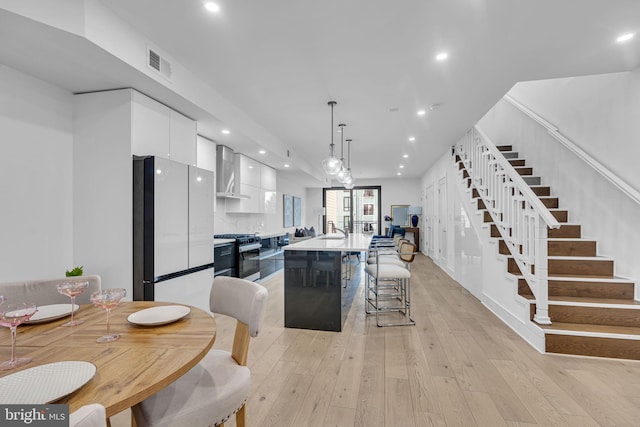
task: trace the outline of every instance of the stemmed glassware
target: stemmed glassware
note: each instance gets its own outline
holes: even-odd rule
[[[89,285],[89,281],[82,281],[78,282],[68,282],[57,284],[56,286],[59,293],[69,296],[71,300],[71,320],[61,325],[63,326],[75,326],[84,323],[84,320],[76,320],[74,316],[75,310],[75,298],[87,289]]]
[[[118,339],[119,335],[110,333],[110,321],[109,323],[111,309],[115,308],[126,295],[126,290],[122,288],[110,288],[94,292],[91,296],[91,302],[95,305],[99,306],[105,309],[107,313],[107,334],[98,338],[96,341],[100,343],[114,341]]]
[[[9,370],[21,366],[30,362],[31,358],[27,357],[19,358],[15,358],[15,347],[17,326],[26,321],[37,312],[37,307],[35,303],[26,302],[18,303],[8,303],[3,296],[0,305],[0,325],[10,328],[11,336],[11,359],[7,361],[0,363],[0,370]]]

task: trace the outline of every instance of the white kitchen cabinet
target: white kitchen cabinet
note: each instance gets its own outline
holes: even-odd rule
[[[199,168],[211,171],[216,173],[216,144],[212,141],[203,137],[198,135],[197,137],[196,150],[196,166]]]
[[[263,213],[268,214],[273,214],[277,212],[277,193],[276,191],[261,189],[261,202],[263,210]]]
[[[261,187],[261,168],[262,164],[242,154],[234,154],[235,176],[236,183],[244,184],[259,188]]]
[[[131,90],[131,142],[132,154],[142,156],[150,155],[165,158],[185,164],[196,165],[196,122],[181,114],[135,90]]]
[[[260,187],[265,190],[272,191],[276,191],[276,170],[266,165],[262,164],[260,165],[261,171],[261,176]]]
[[[215,176],[216,168],[216,144],[212,141],[198,135],[197,137],[196,150],[196,165],[198,168],[214,172],[213,183],[215,190],[216,186],[216,174]],[[217,208],[217,198],[214,197],[213,204],[213,211],[216,212]]]
[[[131,94],[131,144],[132,154],[141,156],[150,155],[166,158],[170,158],[171,122],[171,113],[169,108],[146,96],[132,89]],[[121,125],[129,125],[129,123],[124,123]]]
[[[196,122],[181,114],[173,110],[170,110],[170,159],[185,164],[192,165],[196,165]]]
[[[263,213],[264,209],[262,203],[261,190],[260,188],[245,184],[236,184],[237,191],[244,196],[248,196],[248,198],[232,199],[230,198],[226,200],[227,213]]]

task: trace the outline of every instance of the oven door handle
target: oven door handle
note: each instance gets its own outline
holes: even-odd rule
[[[239,246],[239,250],[238,248],[239,253],[242,253],[258,249],[262,248],[261,247],[261,243],[253,243],[255,244],[251,244]]]

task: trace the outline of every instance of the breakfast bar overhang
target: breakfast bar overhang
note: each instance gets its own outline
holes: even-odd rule
[[[351,234],[346,237],[341,234],[330,234],[302,241],[284,247],[285,270],[284,281],[284,304],[285,314],[284,319],[285,327],[340,332],[351,304],[344,304],[343,297],[345,290],[342,285],[342,278],[347,272],[343,269],[351,267],[342,263],[343,255],[362,252],[368,249],[372,235]]]

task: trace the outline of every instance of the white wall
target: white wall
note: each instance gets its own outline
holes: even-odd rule
[[[640,69],[630,72],[626,72],[519,83],[508,93],[557,127],[561,133],[640,192],[640,173],[637,166],[637,160],[640,156]]]
[[[0,138],[2,150],[0,157],[0,195],[2,202],[0,213],[0,281],[62,277],[65,271],[73,267],[72,190],[73,142],[72,108],[73,94],[0,64]]]
[[[596,239],[598,255],[613,257],[615,274],[636,280],[636,299],[640,292],[640,265],[636,254],[640,251],[640,228],[637,223],[640,216],[640,206],[547,133],[542,127],[531,120],[506,101],[500,101],[480,122],[480,126],[496,144],[512,144],[534,169],[534,174],[542,176],[542,183],[551,186],[552,194],[559,197],[560,208],[569,210],[569,222],[582,224],[582,237]],[[555,124],[561,123],[561,129],[595,129],[606,126],[606,116],[627,116],[627,123],[616,120],[607,133],[599,129],[602,139],[587,144],[578,138],[592,139],[577,131],[573,131],[572,141],[598,159],[596,152],[611,150],[605,157],[610,169],[631,179],[628,183],[637,186],[640,180],[637,166],[627,165],[640,154],[637,118],[628,117],[627,108],[637,102],[640,106],[640,87],[638,83],[638,72],[571,79],[565,83],[573,87],[566,93],[557,81],[539,82],[532,103],[537,106],[528,105],[528,93],[514,93],[517,100],[532,110],[542,104],[534,103],[542,94],[549,98],[548,104],[560,104],[559,108],[550,108],[545,113],[545,118]],[[591,92],[592,98],[585,99],[573,92],[577,80],[584,85],[582,92]],[[607,101],[609,112],[595,111],[592,104],[601,99]],[[615,82],[616,91],[627,93],[616,98],[608,92],[610,85],[599,82],[599,77],[605,82]],[[627,152],[628,159],[616,154],[617,150]],[[574,97],[580,97],[583,106],[575,104]],[[600,145],[605,148],[593,149],[592,145]],[[617,87],[626,85],[626,91]],[[588,122],[601,122],[598,126]],[[574,111],[574,117],[567,110]]]

